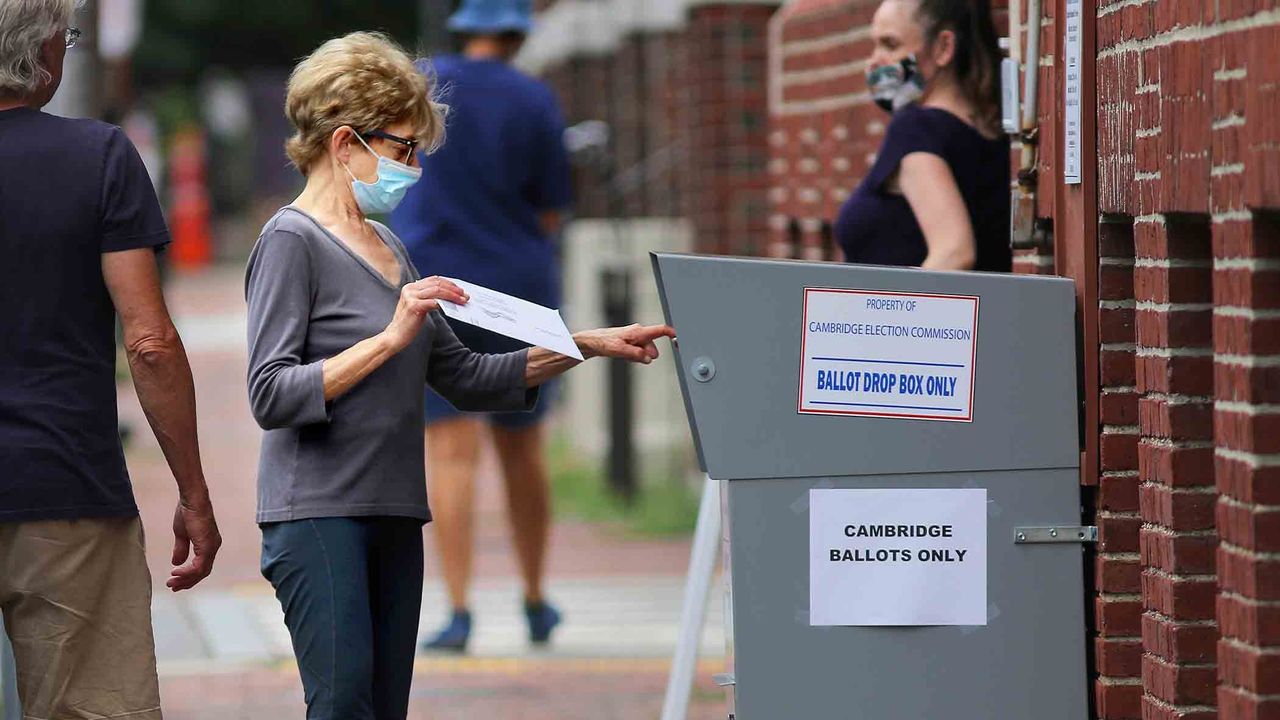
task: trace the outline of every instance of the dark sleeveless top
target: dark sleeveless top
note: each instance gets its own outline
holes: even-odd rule
[[[941,157],[950,168],[969,212],[976,243],[975,271],[1011,271],[1010,228],[1010,144],[1003,135],[992,141],[947,110],[913,105],[903,107],[894,114],[873,167],[841,209],[834,229],[836,238],[849,262],[897,266],[920,266],[927,254],[927,245],[919,225],[904,195],[889,193],[884,185],[895,174],[903,157],[913,152],[926,152]]]

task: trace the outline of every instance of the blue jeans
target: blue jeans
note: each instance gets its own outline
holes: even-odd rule
[[[285,615],[304,688],[308,720],[403,720],[407,715],[423,582],[422,522],[416,519],[393,517],[325,518],[263,524],[262,574],[273,585]]]
[[[3,618],[0,618],[0,720],[20,720],[21,716],[17,692],[14,657],[7,635],[4,630]]]

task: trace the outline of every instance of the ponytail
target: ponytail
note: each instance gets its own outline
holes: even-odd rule
[[[991,10],[990,0],[918,0],[917,15],[924,30],[925,42],[931,45],[942,31],[951,29],[956,38],[954,59],[951,64],[962,92],[974,106],[977,120],[985,130],[994,131],[1000,127],[1000,75],[1001,53]]]

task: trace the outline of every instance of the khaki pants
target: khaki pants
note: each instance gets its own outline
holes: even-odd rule
[[[94,519],[0,523],[0,606],[14,650],[19,697],[24,720],[71,720],[121,718],[132,720],[160,720],[161,716],[150,608],[151,584],[145,556],[141,521],[136,518]]]

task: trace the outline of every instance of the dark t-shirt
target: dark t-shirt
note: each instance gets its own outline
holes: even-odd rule
[[[547,85],[500,61],[470,59],[452,55],[436,58],[433,65],[443,102],[448,105],[446,142],[436,153],[420,157],[424,178],[411,188],[389,223],[404,243],[416,268],[423,276],[440,275],[456,277],[550,307],[559,306],[559,278],[556,248],[540,227],[539,215],[542,211],[564,209],[572,202],[570,166],[563,142],[564,125],[555,95]]]
[[[967,208],[976,241],[975,271],[1011,271],[1010,226],[1010,148],[1006,138],[989,139],[946,110],[909,104],[895,112],[873,167],[840,211],[834,233],[849,262],[896,266],[920,266],[928,253],[925,239],[906,197],[886,191],[885,184],[896,173],[904,156],[918,151],[939,156],[949,165]]]
[[[91,120],[72,120],[22,108],[0,112],[0,522],[68,518],[129,516],[137,513],[119,439],[116,407],[114,310],[101,270],[102,253],[163,245],[169,236],[151,181],[133,145],[119,128]]]

